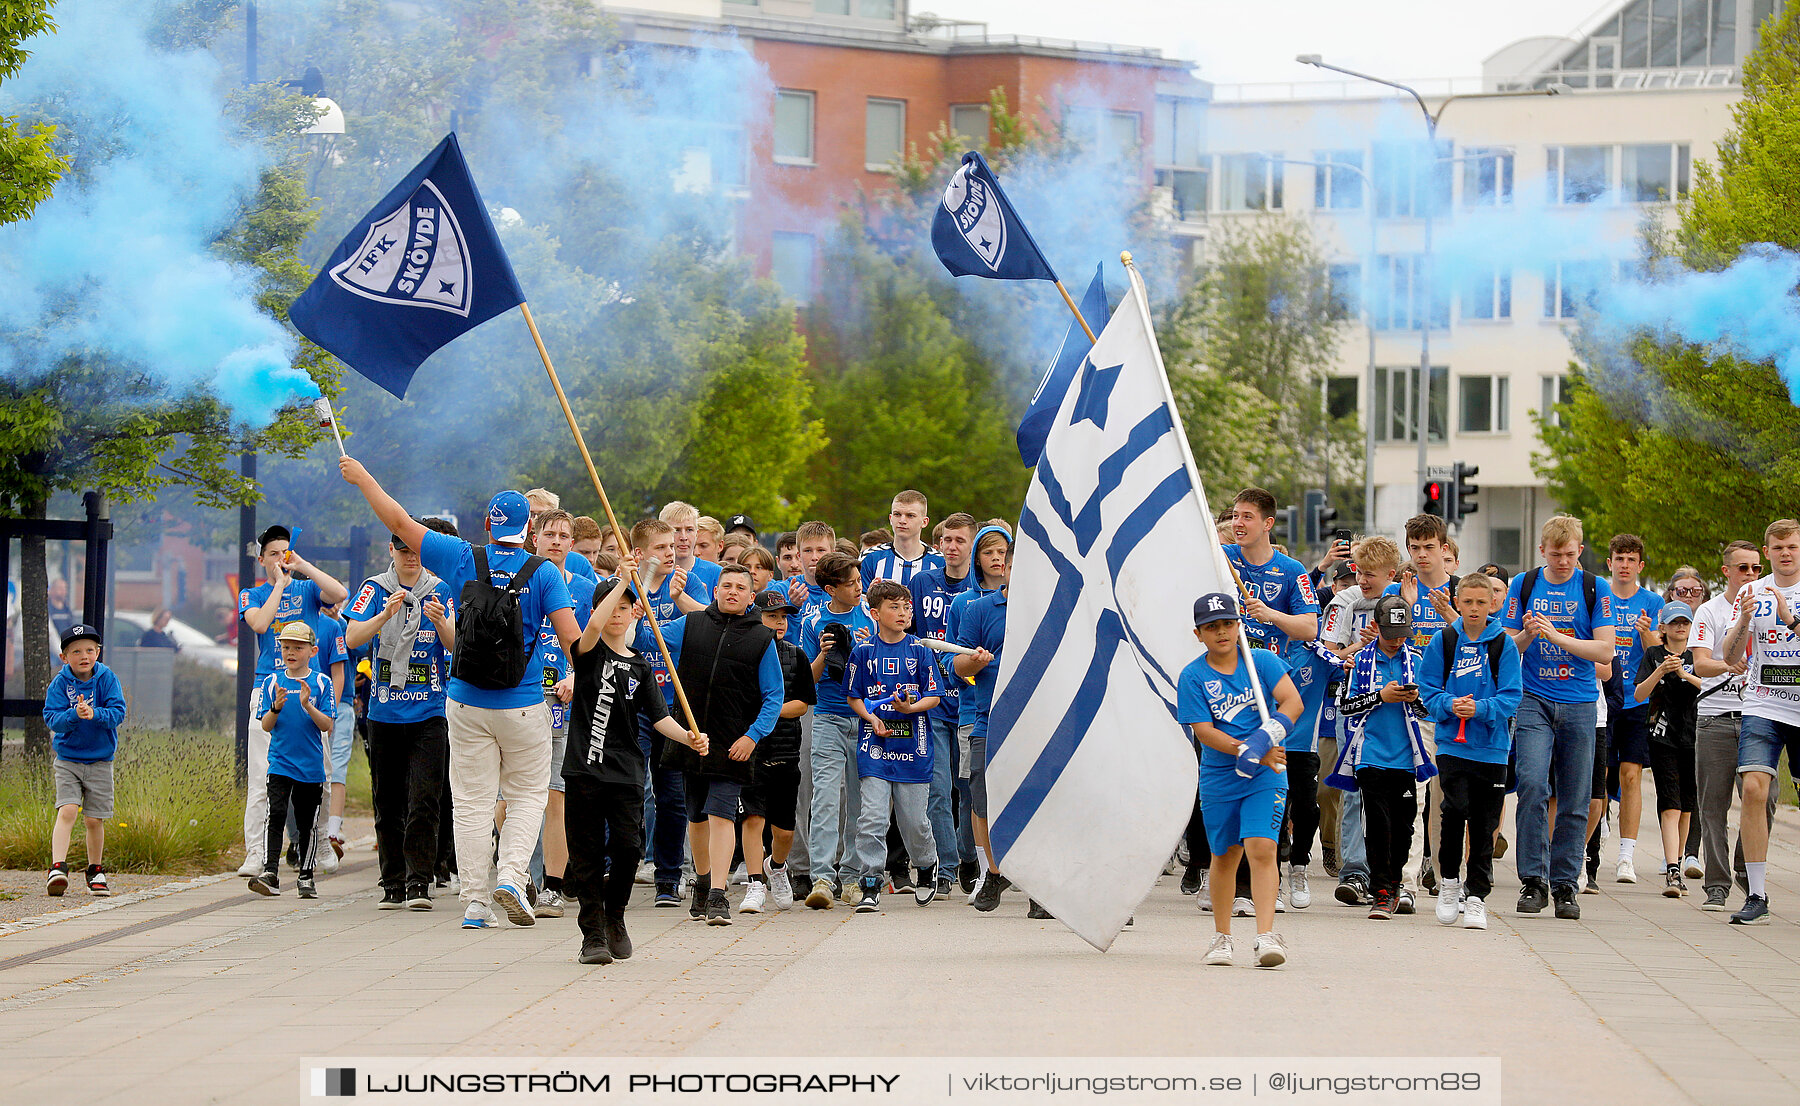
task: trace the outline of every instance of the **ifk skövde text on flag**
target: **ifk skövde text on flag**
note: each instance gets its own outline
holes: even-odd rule
[[[1028,467],[1035,467],[1063,397],[1092,344],[1077,319],[1071,320],[1055,355],[1016,431],[1016,440],[1022,462]],[[1104,325],[1108,310],[1103,280],[1103,266],[1097,266],[1095,275],[1080,302],[1081,319]]]
[[[470,330],[524,302],[524,296],[466,164],[455,135],[451,133],[353,227],[333,252],[322,271],[290,308],[289,318],[301,333],[392,394],[402,399],[414,372],[432,353]]]
[[[1198,771],[1192,743],[1175,719],[1179,673],[1198,653],[1191,616],[1193,600],[1204,593],[1233,590],[1217,551],[1216,534],[1168,399],[1164,371],[1140,281],[1133,270],[1131,289],[1079,369],[1058,410],[1021,513],[1008,597],[1004,644],[989,725],[990,839],[1000,870],[1095,948],[1107,949],[1154,883],[1183,833],[1197,795]]]
[[[946,188],[933,220],[931,234],[934,251],[947,270],[956,276],[970,275],[1007,280],[1039,279],[1055,282],[1057,277],[1001,189],[981,153],[967,152]]]

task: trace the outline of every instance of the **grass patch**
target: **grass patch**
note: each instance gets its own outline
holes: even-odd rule
[[[122,734],[115,763],[115,815],[105,823],[105,863],[113,871],[167,874],[190,874],[233,866],[242,847],[244,792],[236,777],[234,738],[229,734],[204,731],[129,731]],[[0,869],[44,870],[50,864],[50,836],[54,815],[54,786],[50,762],[26,760],[18,744],[9,744],[0,771]],[[365,813],[371,808],[367,759],[357,741],[348,775],[346,810]],[[76,870],[87,864],[83,824],[76,822],[68,862]]]

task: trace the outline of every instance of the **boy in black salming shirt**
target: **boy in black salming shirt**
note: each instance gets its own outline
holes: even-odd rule
[[[649,662],[630,647],[641,612],[626,569],[615,581],[601,584],[606,593],[597,601],[582,637],[571,647],[571,660],[575,681],[572,717],[561,771],[565,781],[565,823],[569,854],[565,888],[580,901],[581,964],[604,964],[631,957],[632,949],[623,919],[642,847],[645,758],[638,741],[638,719],[641,711],[664,737],[706,753],[707,735],[688,732],[671,718]]]
[[[1649,704],[1649,749],[1665,862],[1664,897],[1679,898],[1688,890],[1681,872],[1682,850],[1697,803],[1696,743],[1697,705],[1705,685],[1695,671],[1695,653],[1689,647],[1693,618],[1690,606],[1676,600],[1663,605],[1658,617],[1663,643],[1644,647],[1629,705]]]

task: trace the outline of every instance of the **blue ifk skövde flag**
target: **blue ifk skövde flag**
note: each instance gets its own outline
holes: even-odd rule
[[[290,308],[289,317],[298,331],[385,390],[402,399],[415,370],[435,351],[490,319],[524,302],[525,298],[468,169],[455,135],[451,133],[372,209],[339,244],[320,273]]]
[[[1190,610],[1200,594],[1234,590],[1172,405],[1141,282],[1131,270],[1131,287],[1062,397],[1020,515],[1006,610],[1005,640],[989,723],[990,842],[998,868],[1088,943],[1106,950],[1151,888],[1182,835],[1197,793],[1198,769],[1191,741],[1174,718],[1180,672],[1198,653]]]
[[[1052,361],[1017,429],[1016,441],[1023,464],[1029,468],[1036,466],[1064,395],[1092,344],[1078,321],[1072,320]],[[1080,303],[1081,318],[1102,325],[1109,314],[1103,280],[1103,266],[1097,266],[1095,275]]]
[[[1058,278],[1000,188],[982,154],[970,150],[952,176],[933,219],[931,236],[934,250],[946,269],[956,276],[970,275],[1007,280],[1039,279],[1055,282]]]

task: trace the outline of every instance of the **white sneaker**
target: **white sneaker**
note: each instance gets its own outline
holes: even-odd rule
[[[462,929],[488,929],[497,927],[497,920],[492,908],[486,903],[478,900],[470,903],[466,909],[461,924]]]
[[[1311,898],[1308,880],[1308,870],[1306,866],[1290,867],[1288,879],[1288,904],[1297,911],[1310,907]]]
[[[1460,912],[1462,881],[1458,878],[1442,878],[1439,884],[1435,914],[1439,924],[1447,926],[1454,925]]]
[[[260,861],[247,855],[245,860],[236,872],[237,876],[248,878],[260,874],[262,870],[262,865]]]
[[[1233,901],[1233,907],[1232,912],[1234,917],[1253,917],[1255,913],[1254,903],[1250,898],[1236,897]]]
[[[635,874],[634,883],[638,885],[655,886],[655,868],[651,861],[646,860],[641,863]]]
[[[1462,927],[1466,929],[1483,930],[1487,929],[1487,918],[1485,904],[1481,897],[1469,896],[1463,903]]]
[[[317,851],[317,857],[318,869],[321,874],[334,874],[340,868],[340,861],[335,851],[327,844],[323,844]]]
[[[967,897],[967,905],[973,905],[980,892],[986,878],[985,873],[978,876],[972,888]]]
[[[783,868],[769,871],[768,875],[771,901],[776,911],[786,911],[794,905],[794,896],[787,868]]]
[[[1617,882],[1627,884],[1635,884],[1637,880],[1634,864],[1631,859],[1621,859],[1616,868],[1616,876]]]
[[[1234,949],[1231,935],[1226,933],[1216,933],[1204,957],[1203,963],[1208,966],[1231,966],[1234,961]]]
[[[729,880],[729,885],[744,885],[750,882],[745,864],[740,863],[730,875]]]
[[[1278,934],[1271,932],[1257,936],[1253,949],[1255,961],[1258,967],[1276,967],[1286,962],[1287,956],[1284,943]]]
[[[738,909],[739,913],[748,914],[760,914],[764,909],[766,902],[766,885],[762,882],[753,880],[748,885]]]
[[[1693,879],[1700,879],[1704,877],[1704,866],[1698,857],[1690,854],[1685,858],[1683,866],[1683,873],[1686,878]]]
[[[1197,904],[1199,909],[1202,913],[1211,914],[1213,911],[1213,907],[1210,894],[1207,888],[1204,885],[1197,896]]]

